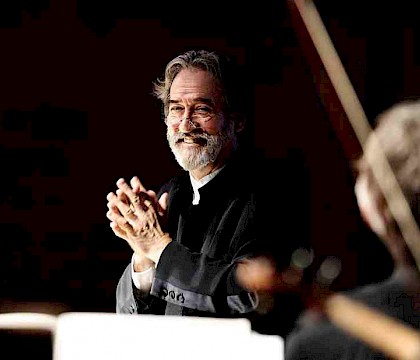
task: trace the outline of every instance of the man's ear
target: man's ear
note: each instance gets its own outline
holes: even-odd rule
[[[383,237],[387,236],[387,220],[386,213],[384,207],[380,206],[373,195],[369,188],[367,180],[366,175],[357,177],[355,188],[355,193],[357,200],[358,205],[361,215],[363,219],[368,225],[378,236]]]

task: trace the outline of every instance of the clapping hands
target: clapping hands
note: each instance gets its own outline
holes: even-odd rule
[[[133,177],[129,184],[122,178],[116,182],[118,188],[115,193],[111,192],[107,195],[108,207],[107,218],[111,221],[110,225],[115,235],[127,241],[127,242],[136,254],[147,258],[155,263],[158,261],[163,250],[172,240],[164,230],[166,216],[167,200],[168,194],[164,193],[159,199],[154,191],[146,189],[137,177]]]

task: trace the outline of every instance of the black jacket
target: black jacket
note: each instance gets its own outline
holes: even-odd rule
[[[277,230],[285,220],[283,212],[285,203],[281,177],[275,177],[276,186],[271,185],[273,173],[284,169],[269,168],[263,159],[236,154],[221,172],[200,190],[200,204],[192,205],[192,188],[188,174],[173,179],[163,186],[159,193],[168,192],[168,218],[167,231],[174,240],[163,251],[158,264],[150,295],[145,298],[138,294],[131,280],[130,266],[127,267],[119,282],[117,289],[117,313],[142,313],[226,317],[244,316],[255,311],[257,304],[256,296],[242,288],[235,279],[235,267],[241,259],[260,254],[269,254],[288,263],[292,249],[298,247]]]

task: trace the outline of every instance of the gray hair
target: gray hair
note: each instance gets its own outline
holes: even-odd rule
[[[175,78],[181,70],[188,69],[197,69],[206,71],[213,75],[218,85],[222,99],[223,112],[224,111],[231,116],[241,114],[243,121],[245,116],[245,107],[248,101],[245,97],[243,84],[244,78],[239,73],[239,67],[234,65],[228,57],[218,53],[204,50],[190,50],[172,59],[166,66],[163,78],[158,78],[153,84],[153,94],[162,101],[164,115],[167,116],[169,107],[169,100],[170,89]]]

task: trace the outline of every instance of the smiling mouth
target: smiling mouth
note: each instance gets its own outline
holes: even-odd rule
[[[185,137],[183,138],[178,140],[177,143],[178,144],[197,145],[201,146],[205,146],[207,143],[207,141],[203,138],[197,137],[191,138],[193,137]]]

